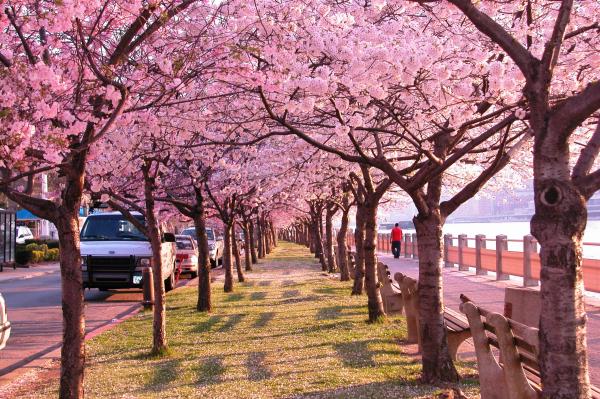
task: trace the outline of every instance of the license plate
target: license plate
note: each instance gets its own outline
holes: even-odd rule
[[[133,276],[133,284],[140,284],[142,280],[142,276]]]

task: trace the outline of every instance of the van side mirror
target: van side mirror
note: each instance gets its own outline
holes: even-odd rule
[[[163,233],[163,242],[170,242],[175,243],[176,241],[175,235],[172,233]]]

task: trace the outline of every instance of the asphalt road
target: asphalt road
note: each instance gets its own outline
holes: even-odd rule
[[[31,278],[0,282],[0,291],[5,298],[9,320],[12,324],[12,331],[7,345],[0,353],[0,383],[5,382],[8,374],[18,369],[23,372],[33,366],[33,360],[46,356],[60,347],[62,336],[62,320],[60,275],[57,264],[57,272]],[[86,332],[92,331],[138,308],[142,297],[141,290],[126,290],[102,292],[96,289],[85,290],[86,310]]]

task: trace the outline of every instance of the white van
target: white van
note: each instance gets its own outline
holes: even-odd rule
[[[142,267],[152,266],[152,252],[149,240],[130,222],[119,212],[108,212],[104,213],[92,214],[87,217],[80,234],[80,249],[82,261],[83,288],[97,288],[101,290],[121,288],[137,288],[142,287]],[[175,287],[175,237],[173,233],[165,231],[166,227],[162,225],[162,250],[163,276],[166,276],[165,283],[165,290],[169,291]],[[138,213],[132,213],[140,222],[145,223],[143,216]]]
[[[34,237],[31,231],[28,227],[24,226],[17,226],[16,229],[16,244],[25,244],[27,239],[28,240],[32,240],[35,238]]]

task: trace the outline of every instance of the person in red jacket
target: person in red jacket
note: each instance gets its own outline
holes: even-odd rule
[[[391,231],[391,247],[394,258],[398,258],[400,257],[402,236],[403,234],[401,228],[400,228],[398,223],[396,223],[394,228]]]

